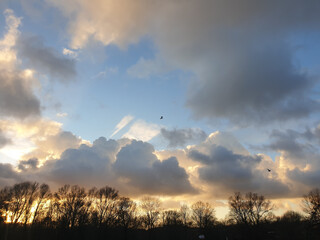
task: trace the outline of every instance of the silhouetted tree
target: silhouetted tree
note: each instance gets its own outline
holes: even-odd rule
[[[8,210],[10,213],[10,217],[11,221],[15,224],[19,221],[24,221],[25,225],[26,224],[30,216],[30,210],[32,206],[35,199],[36,192],[38,188],[38,183],[22,182],[23,183],[16,184],[11,188],[10,189],[10,200],[8,208]]]
[[[127,229],[131,227],[135,227],[137,223],[136,210],[136,205],[133,201],[128,198],[124,197],[122,197],[118,199],[116,207],[116,216],[118,225],[123,228]]]
[[[180,209],[180,214],[183,225],[187,226],[188,225],[189,213],[189,207],[185,204],[181,206]]]
[[[192,218],[195,224],[198,228],[207,228],[213,225],[213,224],[215,220],[214,212],[214,208],[208,203],[203,203],[202,201],[198,201],[191,206],[192,212]]]
[[[86,199],[85,199],[87,195],[84,188],[81,188],[77,185],[75,185],[70,188],[70,185],[66,185],[61,188],[54,194],[54,198],[55,208],[57,219],[63,226],[68,227],[73,227],[79,223],[80,217],[83,211],[86,206]]]
[[[266,200],[264,196],[249,192],[243,197],[240,192],[236,192],[234,195],[229,198],[230,215],[231,219],[235,220],[238,224],[253,225],[258,225],[263,221],[267,219],[269,212],[270,214],[273,208],[270,201]]]
[[[48,185],[46,184],[42,184],[39,189],[36,200],[35,201],[35,205],[34,207],[35,209],[33,214],[32,223],[33,224],[37,222],[39,222],[41,216],[44,216],[44,207],[47,202],[51,197],[50,189]]]
[[[8,221],[9,208],[11,197],[10,187],[6,187],[0,190],[0,223],[6,221]]]
[[[173,226],[182,225],[181,215],[180,212],[173,210],[170,210],[162,212],[163,225],[166,226]]]
[[[280,221],[288,223],[297,223],[302,222],[300,221],[304,218],[303,217],[300,213],[290,210],[288,211],[287,211],[281,216]]]
[[[144,197],[141,201],[141,206],[140,206],[143,212],[145,213],[144,222],[147,229],[154,228],[159,218],[160,210],[160,202],[158,199],[150,197]]]
[[[305,213],[307,213],[312,224],[320,224],[320,191],[319,189],[315,189],[311,191],[306,195],[304,196],[303,203],[303,209]]]
[[[109,227],[113,225],[115,220],[116,210],[116,201],[119,197],[118,192],[117,190],[108,186],[103,187],[98,190],[94,189],[91,190],[95,197],[94,201],[94,205],[95,215],[97,223],[100,227],[103,225]]]
[[[36,199],[38,188],[39,190],[39,183],[36,182],[28,184],[27,191],[26,197],[27,195],[27,200],[24,215],[24,225],[26,226],[27,223],[30,219],[32,214],[31,213],[31,209]]]

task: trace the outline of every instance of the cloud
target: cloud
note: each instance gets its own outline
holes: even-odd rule
[[[303,185],[302,189],[305,191],[300,191],[301,195],[304,194],[306,194],[306,192],[311,190],[315,188],[319,188],[320,174],[320,169],[318,166],[317,169],[303,170],[298,169],[300,168],[296,168],[292,170],[288,170],[287,174],[288,178],[289,178],[299,185]]]
[[[61,153],[65,151],[66,149],[71,148],[75,148],[79,147],[82,142],[82,139],[76,136],[70,132],[64,131],[60,130],[62,131],[59,131],[53,135],[45,135],[41,137],[39,135],[38,137],[34,139],[35,149],[32,151],[28,153],[23,156],[23,159],[32,159],[36,158],[42,160],[42,161],[52,159],[59,158]]]
[[[64,48],[63,51],[63,55],[69,56],[69,57],[73,58],[77,58],[78,54],[76,51],[71,50],[67,48]]]
[[[1,86],[0,91],[0,115],[7,117],[12,117],[24,119],[24,118],[32,116],[40,116],[40,102],[33,93],[28,82],[26,80],[23,75],[13,72],[0,71],[0,82]]]
[[[153,137],[157,136],[160,132],[160,126],[156,124],[148,123],[142,120],[136,120],[131,126],[127,133],[123,134],[122,137],[123,138],[135,139],[137,140],[148,141],[152,139]]]
[[[19,175],[13,168],[11,164],[4,164],[0,163],[0,186],[2,187],[16,183],[19,181],[21,181],[21,179]]]
[[[278,161],[280,166],[283,170],[283,174],[287,181],[294,186],[294,191],[297,196],[301,196],[313,188],[318,187],[317,183],[320,178],[320,165],[319,158],[320,160],[319,135],[319,125],[314,128],[308,128],[304,131],[297,131],[292,129],[282,130],[284,131],[274,130],[271,134],[271,143],[267,145],[264,145],[262,149],[272,150],[277,152],[281,155],[275,158]]]
[[[218,195],[227,197],[232,192],[240,191],[241,192],[249,192],[247,191],[258,192],[272,198],[281,197],[288,194],[291,190],[288,184],[278,173],[277,166],[270,160],[262,155],[252,155],[248,153],[236,153],[224,146],[215,144],[214,136],[210,135],[208,139],[201,144],[190,147],[187,151],[187,156],[194,161],[200,163],[200,165],[197,170],[199,180],[204,182]],[[267,167],[272,169],[273,173],[269,174],[266,169]]]
[[[134,140],[123,139],[117,140],[106,140],[103,136],[93,142],[92,146],[83,144],[76,148],[70,148],[65,150],[59,158],[49,160],[45,161],[43,165],[40,165],[38,159],[34,158],[27,160],[20,161],[18,167],[22,171],[18,174],[25,179],[37,179],[43,181],[49,182],[55,186],[63,184],[79,184],[87,187],[109,185],[118,189],[123,193],[131,195],[140,194],[154,194],[177,195],[197,192],[195,188],[190,183],[188,175],[184,168],[180,167],[177,158],[173,157],[160,161],[154,154],[154,149],[152,145],[148,143]]]
[[[289,129],[281,131],[277,130],[273,130],[270,136],[271,143],[262,146],[261,150],[271,150],[280,153],[279,159],[288,169],[292,170],[295,168],[303,169],[312,167],[313,168],[320,167],[319,158],[320,154],[318,145],[320,140],[319,127],[315,127],[317,128],[311,129],[307,128],[304,132],[299,132],[295,130]]]
[[[11,143],[6,145],[0,149],[0,153],[4,154],[5,156],[14,158],[10,161],[13,165],[15,161],[22,160],[27,160],[31,158],[37,158],[41,163],[46,160],[53,158],[59,157],[62,152],[68,148],[74,147],[78,147],[83,140],[68,132],[64,132],[61,128],[61,123],[60,123],[43,118],[29,118],[23,121],[16,119],[0,119],[0,128],[6,137],[11,140]]]
[[[133,140],[132,143],[122,148],[117,155],[116,161],[114,164],[114,169],[120,178],[124,178],[127,183],[128,184],[137,191],[141,193],[160,194],[177,195],[185,193],[195,193],[196,191],[191,185],[188,179],[188,176],[185,169],[181,168],[176,158],[172,157],[163,161],[159,161],[154,153],[154,149],[152,145],[148,143]]]
[[[134,2],[130,1],[103,1],[101,0],[85,1],[78,2],[73,0],[67,1],[55,1],[49,0],[48,3],[58,8],[70,19],[69,26],[69,32],[71,35],[71,41],[70,46],[74,49],[83,48],[91,38],[106,45],[114,43],[122,47],[124,47],[131,43],[138,42],[139,38],[146,33],[146,25],[148,25],[148,15],[152,12],[148,13],[148,11],[150,6],[155,4],[152,2],[143,0],[143,1]]]
[[[26,60],[27,64],[35,68],[40,72],[51,75],[52,77],[61,81],[69,81],[75,78],[76,74],[75,65],[75,60],[67,58],[60,54],[52,48],[45,46],[42,39],[38,37],[34,36],[24,36],[19,39],[18,44],[18,52],[21,57]]]
[[[188,143],[195,142],[193,141],[200,142],[206,139],[207,135],[205,132],[200,129],[196,128],[182,129],[175,129],[171,130],[171,131],[164,128],[161,129],[161,134],[165,139],[169,141],[168,147],[183,147]]]
[[[300,2],[289,2],[291,11],[287,11],[286,4],[278,4],[276,17],[273,11],[274,3],[263,3],[251,1],[246,1],[239,3],[232,1],[204,1],[200,3],[189,2],[182,5],[174,3],[170,7],[174,9],[164,13],[162,27],[155,40],[165,58],[183,68],[191,69],[195,73],[197,80],[190,87],[186,105],[193,111],[193,115],[197,118],[225,118],[237,124],[262,123],[287,120],[291,118],[305,117],[315,110],[319,109],[318,103],[308,97],[313,81],[294,64],[294,48],[288,41],[289,34],[298,34],[298,29],[288,20],[299,21],[308,30],[313,31],[303,19],[292,19],[294,14],[310,14],[306,7],[301,6]],[[311,24],[318,18],[316,11],[311,11]],[[163,26],[170,26],[166,30]],[[298,95],[300,100],[296,100]]]
[[[150,37],[155,43],[158,54],[155,59],[163,59],[171,68],[186,70],[194,73],[195,81],[190,86],[187,95],[186,106],[191,109],[195,118],[223,118],[240,125],[254,124],[263,124],[271,122],[307,117],[314,112],[319,110],[319,103],[310,97],[311,90],[315,83],[309,75],[298,66],[299,59],[296,58],[296,47],[292,39],[298,38],[301,34],[318,32],[319,13],[320,3],[313,1],[287,0],[275,3],[270,1],[264,2],[248,0],[239,2],[233,1],[184,1],[183,3],[175,1],[150,1],[140,0],[133,3],[129,1],[106,1],[98,0],[92,1],[86,0],[76,4],[74,0],[48,2],[57,7],[69,18],[69,31],[71,35],[70,45],[75,48],[84,48],[91,38],[106,45],[113,44],[123,47],[136,42],[144,36]],[[142,59],[132,70],[135,75],[140,74],[135,69],[142,65],[149,66],[151,73],[154,69],[153,61]],[[143,71],[141,77],[151,74]]]
[[[8,144],[12,143],[11,139],[10,139],[4,135],[1,129],[0,130],[0,148],[1,148]]]
[[[298,159],[302,159],[304,158],[315,150],[312,146],[305,143],[301,143],[298,139],[301,138],[302,135],[297,132],[292,130],[288,130],[284,132],[282,132],[278,130],[274,130],[271,135],[270,138],[271,136],[272,142],[266,147],[268,148],[275,151],[281,152],[291,159],[295,158]]]
[[[8,171],[0,177],[0,185],[25,180],[46,182],[55,188],[65,183],[82,185],[88,187],[95,186],[99,187],[107,184],[116,188],[123,194],[130,196],[138,196],[142,194],[169,196],[183,199],[184,195],[191,194],[189,199],[225,199],[236,191],[246,192],[250,191],[262,194],[269,198],[299,197],[308,191],[311,187],[315,187],[320,174],[319,153],[315,152],[309,160],[307,165],[301,166],[293,164],[294,160],[282,154],[274,161],[269,157],[263,154],[251,154],[237,143],[235,139],[229,134],[218,132],[212,133],[203,142],[177,150],[164,150],[157,152],[151,144],[146,142],[128,139],[110,140],[102,137],[91,143],[79,145],[84,141],[70,133],[57,129],[55,134],[39,134],[39,129],[34,137],[37,148],[20,160],[17,166],[18,172],[14,169],[13,165],[5,164],[0,165],[0,171]],[[299,136],[297,140],[301,141],[301,138],[310,139],[310,133],[315,134],[317,129],[310,129],[308,134],[296,132]],[[284,161],[292,162],[288,166]],[[267,168],[273,169],[268,173]],[[69,146],[68,150],[63,146]],[[61,154],[52,154],[62,152]]]
[[[31,116],[40,116],[40,102],[34,94],[33,91],[33,87],[35,80],[32,75],[32,71],[28,69],[22,71],[17,68],[18,66],[17,55],[15,49],[16,42],[19,35],[18,28],[21,22],[20,18],[15,17],[12,10],[8,9],[4,12],[7,26],[6,25],[7,32],[0,41],[0,86],[1,84],[0,93],[0,116],[20,118],[21,120]]]
[[[35,168],[36,170],[39,164],[39,160],[35,158],[27,160],[20,160],[18,165],[18,169],[24,171],[30,168],[34,170]]]
[[[90,147],[86,145],[82,145],[77,149],[68,149],[62,154],[60,159],[54,162],[53,164],[49,162],[48,165],[52,164],[52,166],[48,171],[48,178],[56,183],[65,184],[65,183],[72,184],[77,184],[87,186],[102,185],[103,181],[107,181],[110,173],[109,168],[110,160],[107,156],[103,156],[96,151],[94,147]]]
[[[117,134],[117,133],[131,122],[134,118],[133,116],[129,115],[126,116],[121,119],[121,120],[116,126],[114,131],[110,137],[112,137]]]
[[[57,113],[56,116],[60,118],[63,118],[68,116],[68,114],[66,113]]]

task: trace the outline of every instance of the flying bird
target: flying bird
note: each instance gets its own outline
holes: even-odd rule
[[[161,116],[160,119],[163,119],[163,116]]]
[[[271,172],[271,169],[267,168],[267,171],[270,172]]]

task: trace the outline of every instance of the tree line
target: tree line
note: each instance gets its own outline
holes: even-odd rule
[[[53,193],[47,184],[40,184],[36,182],[24,182],[5,187],[0,190],[0,239],[44,239],[93,239],[134,239],[198,239],[198,234],[217,239],[261,239],[319,239],[320,233],[320,192],[317,188],[304,196],[302,204],[305,215],[290,210],[278,218],[273,213],[274,207],[270,200],[259,194],[250,192],[244,194],[237,192],[228,199],[229,213],[225,220],[217,220],[214,207],[207,202],[199,201],[190,206],[184,205],[178,209],[170,210],[162,209],[160,200],[152,197],[145,197],[137,201],[120,195],[118,190],[108,186],[86,190],[85,187],[65,185]]]

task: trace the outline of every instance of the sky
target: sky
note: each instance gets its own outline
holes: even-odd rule
[[[120,194],[137,199],[147,195],[161,198],[164,207],[173,208],[200,200],[212,203],[221,219],[227,213],[228,199],[234,192],[255,192],[272,199],[278,212],[300,209],[301,197],[312,189],[319,187],[320,175],[319,75],[320,71],[320,2],[316,0],[257,1],[253,0],[212,0],[194,1],[162,0],[0,0],[0,187],[23,181],[47,182],[53,189],[66,184],[77,184],[88,188],[109,185],[119,190]]]

